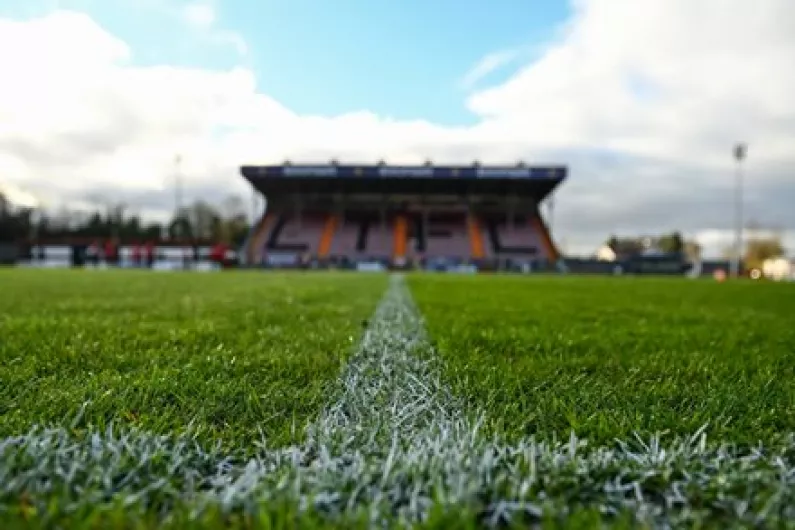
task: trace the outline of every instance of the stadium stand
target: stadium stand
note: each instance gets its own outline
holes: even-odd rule
[[[357,267],[364,263],[376,263],[385,267],[400,268],[417,266],[439,268],[441,262],[450,266],[470,264],[482,269],[507,269],[519,267],[553,268],[561,258],[537,207],[568,176],[566,167],[488,166],[391,166],[384,164],[366,166],[330,164],[324,165],[295,165],[287,163],[273,166],[242,166],[241,173],[266,199],[267,209],[252,229],[240,254],[248,267]]]

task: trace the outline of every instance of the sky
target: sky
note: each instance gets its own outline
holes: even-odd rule
[[[556,193],[551,225],[562,248],[573,253],[591,253],[610,235],[649,234],[678,229],[703,244],[708,255],[719,255],[731,240],[735,164],[731,150],[737,141],[748,142],[744,192],[746,220],[781,231],[795,255],[795,67],[795,3],[791,0],[433,0],[334,0],[0,0],[0,185],[18,196],[34,197],[48,207],[88,207],[106,201],[122,201],[144,216],[163,218],[172,206],[176,153],[180,153],[186,198],[216,201],[230,195],[251,196],[251,190],[238,173],[240,164],[291,160],[413,163],[431,159],[439,163],[549,163],[569,165],[570,177]]]

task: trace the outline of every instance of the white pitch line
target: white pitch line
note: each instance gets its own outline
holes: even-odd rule
[[[24,493],[32,504],[46,510],[52,492],[68,492],[68,501],[59,508],[67,512],[105,503],[113,496],[129,505],[159,506],[186,503],[197,513],[210,506],[261,514],[262,503],[287,502],[337,518],[367,514],[373,527],[385,525],[390,519],[410,525],[425,520],[434,505],[446,511],[468,509],[483,524],[496,525],[521,516],[526,522],[538,521],[542,511],[563,517],[577,507],[594,508],[605,514],[628,512],[658,528],[691,524],[703,515],[731,513],[738,522],[773,525],[795,519],[795,436],[788,437],[778,448],[741,452],[729,446],[707,447],[703,435],[675,440],[663,447],[656,437],[650,442],[591,448],[573,437],[568,444],[554,445],[527,439],[508,445],[478,434],[478,423],[465,415],[465,408],[443,382],[439,364],[427,340],[422,322],[402,277],[394,275],[357,349],[340,376],[337,393],[308,430],[305,445],[274,450],[261,445],[255,458],[249,460],[198,446],[190,437],[158,437],[136,430],[93,432],[77,439],[65,429],[33,429],[25,435],[0,440],[0,518],[6,504]],[[720,494],[701,498],[699,508],[689,506],[688,493],[720,490]]]
[[[310,436],[320,442],[345,439],[348,446],[400,441],[409,445],[416,439],[425,440],[430,437],[455,434],[466,437],[473,431],[463,413],[463,408],[443,383],[437,359],[431,355],[423,324],[401,276],[393,276],[387,291],[371,319],[358,350],[350,359],[340,379],[340,392],[335,401],[323,411],[320,418],[310,429]]]

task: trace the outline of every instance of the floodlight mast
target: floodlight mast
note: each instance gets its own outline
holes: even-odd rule
[[[179,222],[182,206],[182,179],[181,170],[182,156],[176,153],[174,161],[175,165],[174,182],[174,213],[175,229],[178,233],[178,236],[182,236],[180,222]]]
[[[740,276],[743,250],[743,163],[747,156],[747,145],[744,143],[738,143],[733,150],[733,155],[736,162],[735,175],[734,211],[735,222],[734,247],[733,258],[731,264],[730,273],[732,277],[736,278]]]

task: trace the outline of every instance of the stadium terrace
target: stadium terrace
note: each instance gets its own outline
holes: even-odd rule
[[[504,269],[538,270],[558,266],[560,256],[538,206],[567,178],[566,166],[484,166],[387,165],[295,164],[279,165],[241,167],[241,173],[266,200],[266,210],[252,229],[243,249],[243,262],[253,267],[335,266],[353,268],[414,268],[446,269],[465,267],[477,270]]]

